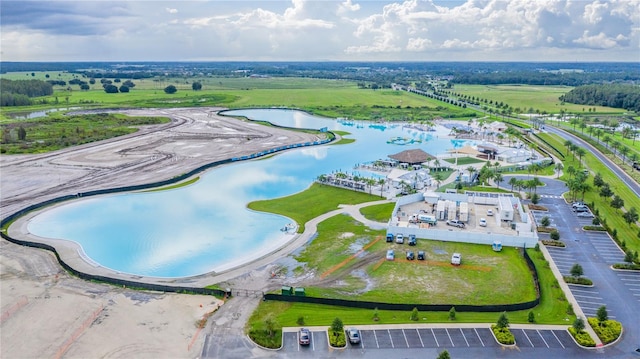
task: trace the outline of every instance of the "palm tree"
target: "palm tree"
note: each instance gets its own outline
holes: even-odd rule
[[[564,168],[562,163],[561,162],[557,162],[555,166],[555,170],[557,171],[557,177],[555,178],[559,178],[560,173],[562,170]]]
[[[511,177],[508,182],[509,185],[511,185],[511,190],[513,193],[514,186],[517,186],[518,184],[518,179],[515,177]]]
[[[434,177],[433,177],[436,182],[438,187],[440,187],[440,183],[442,182],[442,174],[440,173],[436,173]]]
[[[621,153],[623,157],[622,159],[624,163],[624,161],[626,156],[629,151],[629,148],[623,145],[622,145],[620,149],[620,153]]]
[[[380,186],[380,196],[383,197],[383,194],[384,186],[386,183],[386,178],[381,178],[377,181]]]
[[[500,186],[500,181],[501,183],[504,179],[501,173],[496,173],[493,178],[497,185],[497,188],[501,187]]]
[[[570,150],[573,145],[572,141],[568,140],[565,140],[564,143],[564,145],[567,149],[567,155],[568,155]]]
[[[575,153],[578,155],[579,159],[580,164],[581,162],[581,158],[586,154],[586,150],[584,148],[580,147],[576,148]]]

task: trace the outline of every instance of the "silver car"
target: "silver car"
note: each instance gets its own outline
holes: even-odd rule
[[[349,341],[352,345],[359,344],[361,339],[360,338],[360,334],[358,329],[354,328],[348,328],[346,331],[347,336]]]

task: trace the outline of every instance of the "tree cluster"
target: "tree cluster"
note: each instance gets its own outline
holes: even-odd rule
[[[570,103],[587,105],[592,106],[597,105],[618,108],[622,108],[631,111],[640,112],[640,89],[638,86],[623,84],[592,84],[577,87],[560,97],[561,101]]]
[[[0,79],[0,87],[2,90],[0,97],[0,106],[20,106],[29,105],[33,103],[31,99],[33,97],[47,96],[53,94],[53,88],[51,84],[45,81],[39,80],[16,80]]]

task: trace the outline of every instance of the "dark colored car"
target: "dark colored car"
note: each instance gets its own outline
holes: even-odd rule
[[[408,251],[410,252],[407,252],[406,256],[407,260],[414,260],[415,258],[415,256],[413,251]]]
[[[305,328],[301,328],[298,335],[299,339],[299,344],[302,345],[309,345],[311,340],[311,336],[309,330]]]
[[[408,238],[408,245],[413,246],[415,246],[417,243],[416,236],[412,234],[410,234]]]
[[[419,260],[425,260],[425,252],[423,251],[418,251],[417,258]]]
[[[386,237],[386,242],[393,242],[394,238],[395,238],[393,234],[392,233],[388,233]]]
[[[354,328],[348,328],[346,331],[347,336],[349,341],[352,345],[359,344],[361,339],[360,338],[360,334],[358,329]]]

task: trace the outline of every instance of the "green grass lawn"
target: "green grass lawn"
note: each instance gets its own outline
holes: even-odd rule
[[[604,113],[623,114],[626,110],[600,106],[590,106],[567,103],[561,103],[559,99],[560,96],[570,91],[573,87],[565,86],[512,85],[462,85],[456,84],[452,91],[458,93],[509,104],[513,108],[519,108],[526,113],[530,108],[548,113],[559,113],[563,108],[566,112],[577,113],[585,113],[586,109],[596,107],[596,113]]]
[[[304,232],[304,224],[311,219],[330,211],[337,209],[339,204],[355,204],[378,200],[382,199],[377,196],[321,184],[315,183],[306,190],[290,196],[276,199],[251,202],[247,206],[253,210],[278,214],[285,216],[293,220],[299,224],[298,233]]]
[[[391,216],[395,203],[385,203],[387,204],[382,204],[371,206],[364,207],[360,209],[360,213],[362,213],[366,218],[370,220],[384,223],[388,222]]]
[[[457,163],[459,166],[485,162],[487,161],[483,160],[466,156],[464,157],[458,157],[456,162],[456,158],[449,158],[443,160],[447,162],[453,164]]]

